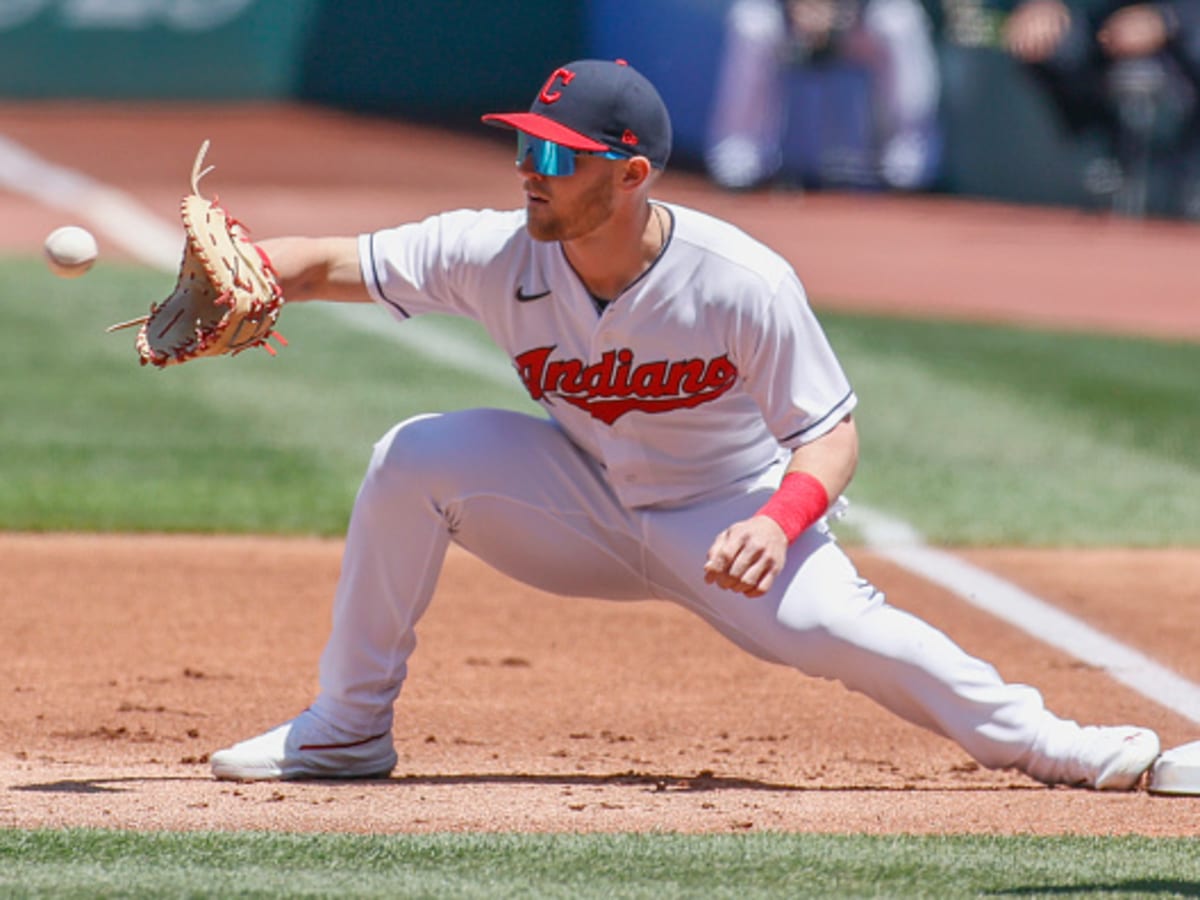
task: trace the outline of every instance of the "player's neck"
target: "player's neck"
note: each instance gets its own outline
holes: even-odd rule
[[[602,228],[580,239],[563,242],[564,254],[592,297],[612,301],[655,262],[665,246],[670,228],[670,214],[662,207],[647,203],[637,209],[637,214],[624,219],[617,216]]]

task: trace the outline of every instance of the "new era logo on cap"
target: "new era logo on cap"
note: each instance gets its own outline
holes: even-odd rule
[[[671,126],[668,112],[659,94],[649,80],[623,61],[579,60],[560,67],[550,74],[527,112],[489,114],[483,117],[483,122],[510,127],[577,150],[596,151],[613,150],[624,154],[646,156],[655,168],[664,168],[671,152]]]

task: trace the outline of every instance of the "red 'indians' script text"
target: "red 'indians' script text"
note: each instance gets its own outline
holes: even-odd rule
[[[634,354],[630,349],[610,350],[603,353],[598,362],[588,365],[578,359],[550,360],[554,346],[528,350],[515,357],[518,373],[534,401],[559,398],[610,426],[625,413],[633,410],[652,414],[693,407],[715,400],[732,387],[738,375],[737,367],[724,355],[712,359],[658,360],[634,365]]]

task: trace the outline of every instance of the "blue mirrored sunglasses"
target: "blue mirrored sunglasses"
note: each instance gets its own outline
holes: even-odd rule
[[[575,159],[577,155],[587,155],[616,160],[629,158],[627,155],[613,151],[592,151],[578,150],[518,131],[517,136],[518,143],[516,163],[519,168],[528,156],[532,156],[534,170],[539,174],[545,176],[569,176],[575,173]]]

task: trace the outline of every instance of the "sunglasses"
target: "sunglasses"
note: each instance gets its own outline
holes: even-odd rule
[[[615,160],[631,158],[627,155],[614,151],[592,151],[578,150],[518,131],[517,138],[518,143],[516,163],[519,168],[528,156],[532,156],[534,169],[539,174],[545,176],[569,176],[575,173],[575,160],[577,155],[597,156],[602,158]]]

